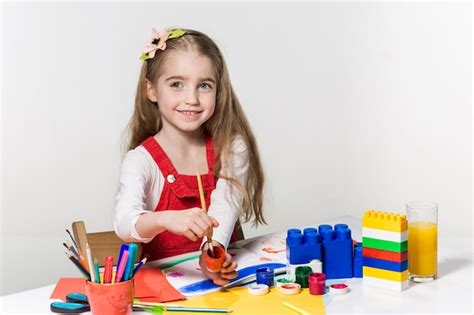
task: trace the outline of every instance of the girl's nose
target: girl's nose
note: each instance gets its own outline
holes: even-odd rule
[[[188,105],[198,105],[199,103],[199,99],[196,91],[190,91],[186,96],[186,97],[185,103]]]

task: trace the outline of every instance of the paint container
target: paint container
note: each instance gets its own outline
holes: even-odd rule
[[[264,284],[259,284],[253,283],[248,286],[248,294],[258,296],[265,295],[269,292],[269,288],[268,286]]]
[[[222,248],[218,246],[214,246],[213,249],[213,257],[210,256],[210,250],[207,250],[204,257],[206,267],[209,271],[213,272],[217,272],[221,270],[225,255],[225,250]]]
[[[310,294],[315,295],[324,295],[325,293],[325,283],[326,277],[324,273],[312,273],[309,277],[308,281],[309,283],[309,288]]]
[[[258,268],[256,271],[256,283],[259,284],[264,284],[268,286],[270,288],[274,286],[274,271],[272,268],[266,267],[261,267],[263,268]]]
[[[299,266],[301,267],[297,267],[295,271],[296,278],[295,282],[301,285],[302,288],[308,288],[308,278],[311,273],[313,273],[312,268],[308,266]]]
[[[300,284],[296,283],[286,283],[288,284],[283,284],[279,287],[280,293],[287,295],[294,295],[300,293],[301,289],[301,288]]]
[[[127,281],[111,284],[104,284],[86,281],[86,293],[92,314],[100,315],[104,314],[115,315],[128,315],[132,314],[132,310],[134,294],[134,284],[133,279]]]

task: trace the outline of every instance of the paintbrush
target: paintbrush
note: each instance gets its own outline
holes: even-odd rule
[[[205,199],[204,194],[201,178],[199,171],[196,171],[197,175],[197,179],[199,191],[201,206],[201,207],[207,214],[207,208]],[[212,257],[214,257],[214,251],[212,242],[212,238],[209,234],[207,237],[207,241],[209,248],[211,258]]]

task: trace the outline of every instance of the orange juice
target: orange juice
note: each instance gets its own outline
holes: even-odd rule
[[[409,273],[418,276],[432,276],[436,277],[437,271],[437,224],[429,222],[414,222],[408,224],[408,265]]]

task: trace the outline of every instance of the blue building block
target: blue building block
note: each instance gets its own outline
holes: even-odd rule
[[[362,243],[356,243],[354,249],[354,255],[353,272],[353,276],[356,278],[362,278],[363,276],[363,258]]]
[[[392,271],[401,272],[407,270],[408,266],[408,262],[407,260],[400,262],[394,262],[386,260],[378,259],[367,257],[363,257],[363,265],[366,266],[381,269]]]
[[[318,232],[315,228],[307,228],[303,230],[303,234],[300,229],[289,229],[287,232],[286,244],[287,246],[287,258],[290,264],[306,264],[315,259],[322,260],[322,249],[321,238]]]
[[[323,271],[326,275],[326,279],[353,278],[353,245],[351,235],[351,230],[344,224],[336,224],[334,231],[330,225],[319,225],[319,232],[321,236],[323,245]]]

